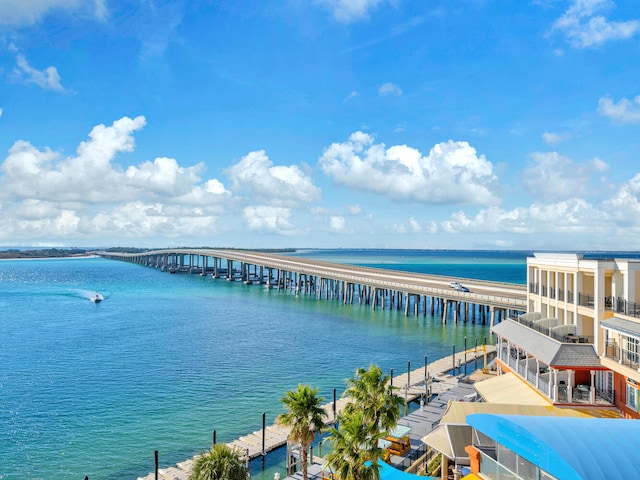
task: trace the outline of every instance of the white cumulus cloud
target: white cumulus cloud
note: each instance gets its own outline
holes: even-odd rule
[[[255,232],[278,234],[279,235],[292,235],[298,233],[290,221],[291,214],[291,210],[288,208],[261,205],[259,206],[250,206],[243,208],[242,217],[248,229]]]
[[[640,217],[640,172],[623,185],[612,198],[603,203],[608,212],[624,225],[628,225],[631,220]]]
[[[640,123],[640,94],[632,100],[623,97],[618,103],[614,103],[612,99],[608,97],[604,97],[599,100],[598,107],[598,112],[616,122],[625,123]]]
[[[593,220],[602,214],[589,203],[581,199],[575,198],[552,203],[535,203],[528,207],[519,207],[512,210],[505,210],[498,207],[492,207],[480,211],[474,216],[469,216],[465,213],[460,211],[452,214],[449,220],[442,223],[443,231],[454,234],[465,233],[506,233],[526,235],[530,234],[557,233],[573,234],[592,233],[597,233]]]
[[[200,181],[200,174],[204,168],[204,164],[200,164],[194,167],[185,168],[180,166],[176,160],[171,158],[161,157],[163,158],[157,158],[152,162],[146,161],[138,167],[132,165],[126,170],[125,175],[131,180],[133,184],[152,192],[162,195],[179,196],[191,191],[193,184]]]
[[[549,201],[587,196],[592,189],[591,182],[594,176],[608,170],[608,165],[600,159],[596,158],[584,163],[577,163],[555,152],[547,153],[534,153],[530,155],[532,162],[525,170],[523,174],[523,187],[536,198]]]
[[[243,157],[241,161],[230,167],[226,171],[232,182],[233,188],[239,191],[247,191],[262,203],[274,206],[292,206],[304,202],[310,202],[319,198],[321,192],[319,188],[315,186],[311,178],[295,165],[287,166],[274,166],[264,150],[251,152]]]
[[[341,232],[345,229],[346,221],[344,217],[342,216],[331,216],[329,220],[329,225],[330,231],[335,232]]]
[[[612,21],[597,13],[611,8],[616,5],[610,0],[574,0],[569,8],[554,24],[551,28],[565,34],[569,44],[576,48],[586,48],[600,45],[608,41],[631,38],[640,30],[640,21],[636,20],[622,21]]]
[[[388,148],[383,144],[375,144],[372,136],[362,132],[355,132],[346,142],[333,144],[325,150],[319,161],[322,170],[338,184],[352,189],[372,192],[399,201],[413,201],[426,204],[457,203],[462,204],[493,204],[499,201],[493,189],[497,179],[493,172],[493,165],[482,155],[478,155],[475,149],[466,142],[449,141],[436,144],[426,156],[416,149],[403,145],[393,146]]]
[[[146,120],[142,115],[135,118],[124,117],[108,125],[98,125],[91,130],[87,139],[79,144],[75,155],[66,156],[49,148],[39,149],[24,140],[17,140],[0,166],[0,239],[22,238],[30,241],[51,242],[58,238],[74,239],[141,238],[164,238],[195,235],[202,236],[205,231],[211,234],[217,232],[216,221],[231,195],[217,179],[202,180],[203,164],[184,168],[173,159],[162,157],[124,169],[113,161],[119,152],[133,152],[135,145],[133,134],[145,126]]]

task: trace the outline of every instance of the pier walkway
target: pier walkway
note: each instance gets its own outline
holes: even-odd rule
[[[495,346],[487,345],[450,355],[427,364],[426,370],[423,366],[392,377],[393,385],[399,387],[398,394],[404,397],[407,403],[422,398],[427,398],[436,394],[439,400],[427,405],[421,412],[403,417],[398,424],[412,426],[412,443],[428,433],[444,412],[448,399],[457,400],[464,400],[464,396],[459,398],[451,394],[459,385],[458,376],[465,374],[468,366],[469,372],[485,366],[485,359],[495,354]],[[289,429],[278,424],[274,424],[234,440],[228,444],[244,453],[248,461],[257,458],[286,445]],[[159,469],[157,479],[162,480],[187,480],[197,458],[197,456],[173,466]],[[327,413],[327,424],[333,422],[348,400],[344,398],[336,398],[335,402],[328,403],[322,406]],[[155,480],[157,473],[153,472],[144,477],[138,477],[138,480]],[[467,388],[464,394],[469,394],[473,390]]]
[[[104,258],[126,261],[156,268],[173,273],[189,273],[258,285],[299,294],[314,295],[319,299],[336,299],[348,304],[357,302],[381,309],[389,308],[404,309],[405,315],[412,311],[415,315],[440,312],[444,324],[450,317],[455,323],[460,318],[497,323],[496,315],[506,317],[513,313],[526,312],[526,285],[423,274],[335,263],[279,254],[238,250],[210,249],[168,249],[137,253],[97,252]],[[462,291],[448,287],[451,282],[463,283],[469,291]]]

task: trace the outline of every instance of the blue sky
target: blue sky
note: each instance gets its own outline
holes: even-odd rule
[[[305,247],[640,250],[640,10],[634,0],[278,0],[247,1],[181,0],[0,0],[0,246],[199,246],[253,248]]]

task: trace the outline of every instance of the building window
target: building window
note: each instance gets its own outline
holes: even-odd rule
[[[633,368],[638,368],[639,364],[639,356],[640,351],[638,338],[622,336],[620,340],[622,348],[621,357],[620,363]]]
[[[627,349],[629,353],[629,358],[630,362],[635,363],[639,362],[638,361],[638,350],[639,352],[638,346],[639,342],[637,338],[629,337],[627,337]]]
[[[626,383],[626,406],[634,410],[634,411],[638,411],[638,397],[639,391],[635,382],[631,383]]]

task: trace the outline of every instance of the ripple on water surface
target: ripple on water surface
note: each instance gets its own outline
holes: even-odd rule
[[[372,311],[370,306],[349,305],[234,283],[193,275],[169,275],[154,269],[102,259],[76,259],[0,262],[0,305],[4,306],[0,322],[0,476],[3,480],[44,479],[108,479],[137,478],[153,470],[153,450],[159,450],[162,466],[175,464],[210,446],[213,429],[219,441],[228,441],[261,428],[263,411],[270,423],[281,410],[279,399],[285,391],[305,382],[317,388],[329,402],[335,387],[340,395],[355,369],[375,362],[386,371],[405,372],[409,360],[415,368],[423,364],[424,354],[433,359],[450,354],[453,343],[460,348],[466,335],[470,343],[487,335],[487,328],[478,324],[442,325],[437,318],[408,316],[396,311]],[[100,292],[106,299],[96,304],[88,300],[92,292]]]

